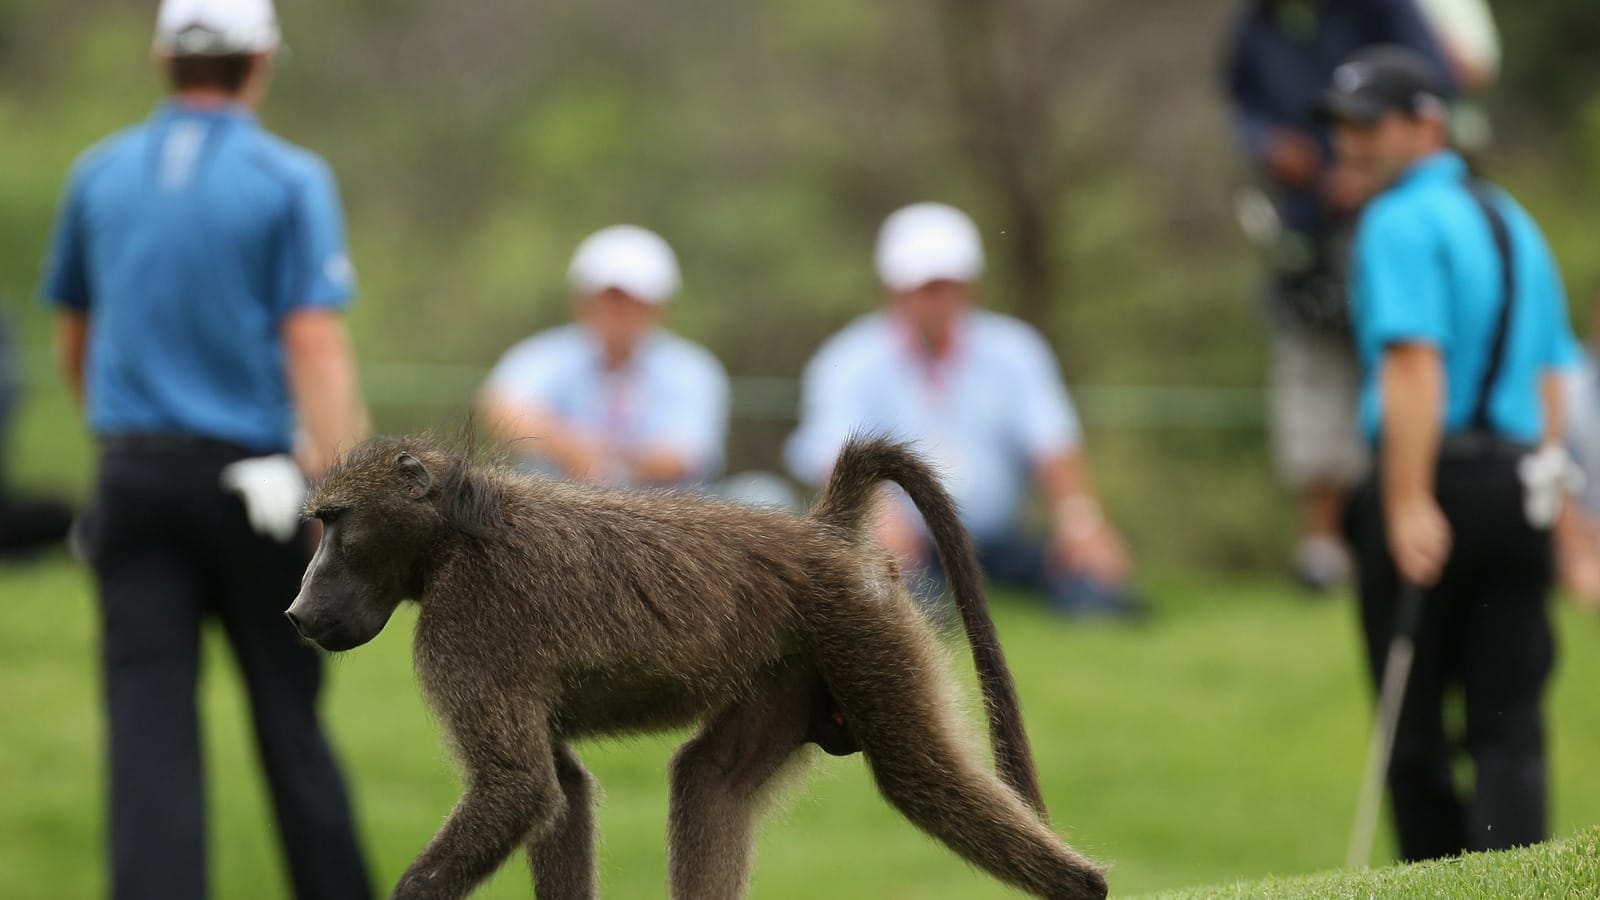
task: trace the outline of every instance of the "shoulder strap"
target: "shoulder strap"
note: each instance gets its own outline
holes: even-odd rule
[[[1471,425],[1473,431],[1493,432],[1490,416],[1491,397],[1502,367],[1515,298],[1515,268],[1509,229],[1498,207],[1493,188],[1486,182],[1469,177],[1464,184],[1487,219],[1501,263],[1503,298]]]

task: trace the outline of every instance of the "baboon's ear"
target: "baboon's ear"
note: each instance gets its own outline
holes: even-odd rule
[[[412,499],[420,499],[427,494],[432,484],[432,477],[425,465],[411,453],[401,452],[396,460],[406,492]]]

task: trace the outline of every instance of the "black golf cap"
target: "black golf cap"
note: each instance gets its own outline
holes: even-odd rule
[[[1368,124],[1375,122],[1391,111],[1399,111],[1414,115],[1423,111],[1429,103],[1441,103],[1446,90],[1444,82],[1432,61],[1417,51],[1398,45],[1376,45],[1356,52],[1334,71],[1331,84],[1323,94],[1317,110],[1318,115],[1327,120],[1340,120]]]

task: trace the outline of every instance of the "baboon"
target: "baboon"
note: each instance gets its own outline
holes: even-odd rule
[[[657,730],[699,722],[699,731],[671,762],[668,850],[672,897],[699,900],[742,897],[749,878],[752,824],[766,787],[807,742],[836,754],[862,752],[883,796],[913,823],[997,878],[1043,898],[1100,898],[1108,891],[1101,868],[1069,848],[1049,827],[1015,693],[987,608],[970,542],[936,476],[908,447],[882,439],[851,439],[813,510],[803,516],[678,494],[608,490],[515,473],[417,439],[376,438],[351,450],[311,493],[306,513],[324,523],[323,537],[287,615],[305,638],[331,651],[348,650],[376,637],[403,598],[419,603],[413,658],[419,681],[464,772],[464,796],[394,889],[394,898],[461,898],[521,845],[530,858],[537,894],[544,898],[591,898],[595,879],[591,778],[571,750],[572,740]],[[930,525],[979,674],[998,777],[963,733],[932,631],[905,592],[891,558],[862,533],[882,481],[900,484]]]

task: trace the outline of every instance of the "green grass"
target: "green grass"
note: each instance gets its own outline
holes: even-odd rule
[[[1086,852],[1111,864],[1117,895],[1326,871],[1341,860],[1366,746],[1369,706],[1358,675],[1354,626],[1346,600],[1314,604],[1269,583],[1193,583],[1151,583],[1160,616],[1144,629],[1078,625],[1052,619],[1020,598],[1001,597],[996,616],[1018,679],[1055,824]],[[86,577],[62,557],[0,570],[0,894],[8,898],[88,897],[103,893],[101,731],[95,669],[94,604]],[[754,897],[971,898],[1013,896],[904,823],[873,792],[859,760],[821,758],[763,827]],[[409,671],[408,638],[415,616],[403,611],[376,642],[333,661],[326,710],[354,783],[363,832],[380,884],[390,885],[457,798],[457,785]],[[204,688],[214,884],[218,898],[286,897],[238,683],[220,642],[209,639]],[[605,790],[600,813],[602,892],[613,898],[664,897],[665,763],[678,736],[579,747]],[[1559,837],[1600,821],[1600,710],[1587,687],[1600,678],[1600,626],[1562,609],[1563,657],[1551,699],[1554,826]],[[478,896],[527,897],[530,892],[524,864],[514,860]],[[1262,883],[1297,897],[1293,881]],[[1369,880],[1349,890],[1389,892]],[[1569,850],[1592,852],[1594,834]],[[1472,860],[1447,871],[1476,871]]]
[[[1440,897],[1506,900],[1510,898],[1573,899],[1600,896],[1600,828],[1591,827],[1568,839],[1500,853],[1473,854],[1459,859],[1355,872],[1341,872],[1296,878],[1256,880],[1226,886],[1167,892],[1152,896],[1150,900],[1295,900],[1312,897],[1318,900],[1364,900],[1375,897]]]

